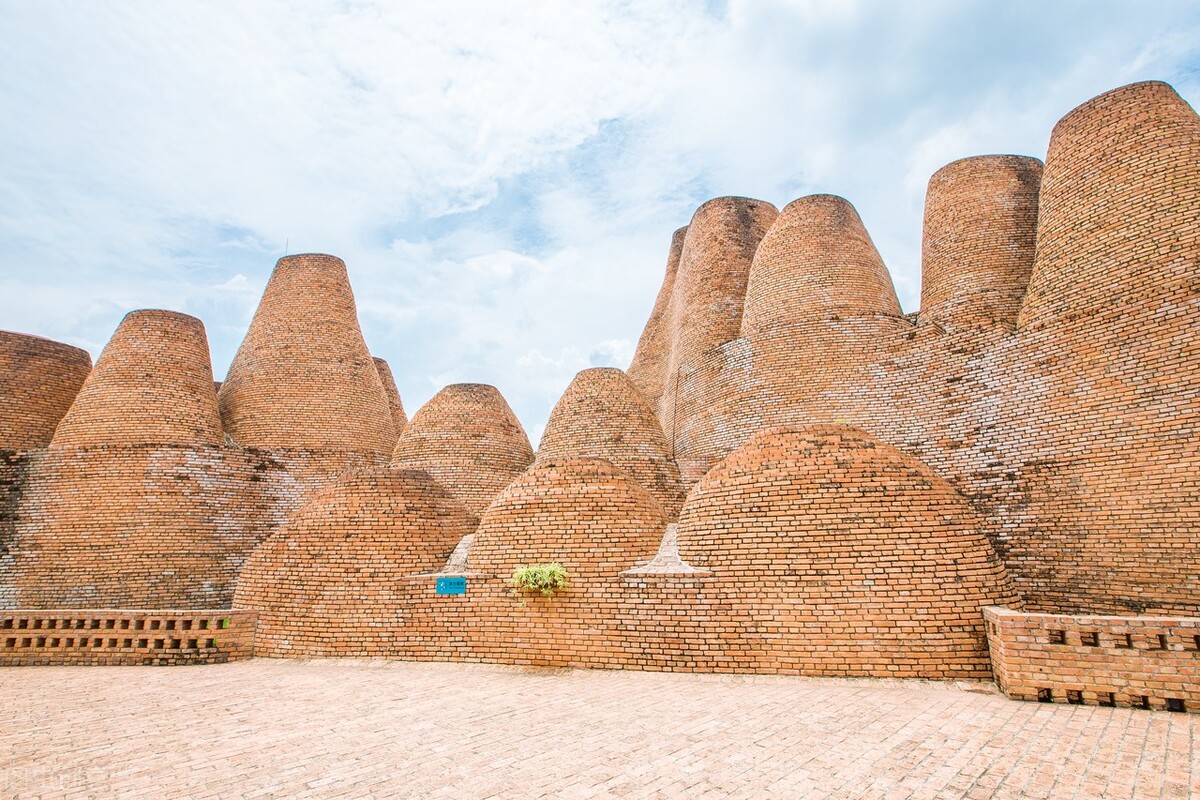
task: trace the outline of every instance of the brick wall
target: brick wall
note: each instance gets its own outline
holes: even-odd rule
[[[250,657],[253,653],[255,618],[254,612],[210,610],[189,611],[167,610],[88,610],[56,611],[17,609],[0,611],[0,666],[83,665],[169,665],[221,663]]]
[[[46,446],[50,441],[59,422],[67,412],[91,370],[91,355],[81,349],[39,337],[0,331],[0,450],[15,451]]]
[[[504,488],[533,462],[534,454],[526,433],[499,391],[493,386],[481,384],[456,384],[445,387],[417,411],[399,438],[392,456],[392,465],[399,468],[425,471],[441,483],[473,514],[479,515]]]
[[[658,420],[629,377],[617,368],[593,368],[578,373],[550,414],[536,457],[538,462],[576,457],[592,457],[605,459],[632,477],[653,495],[672,519],[677,518],[684,499],[684,494],[678,466],[669,451],[669,446]]]
[[[986,677],[989,671],[980,607],[1016,599],[1003,566],[962,497],[920,462],[845,425],[762,431],[707,474],[691,492],[679,523],[679,555],[694,567],[711,570],[718,579],[723,602],[740,629],[757,671],[795,671],[803,674],[926,677]]]
[[[1200,618],[1130,617],[1025,613],[991,606],[985,612],[992,665],[997,684],[1006,695],[1016,699],[1048,702],[1131,707],[1200,712]]]
[[[990,675],[981,609],[984,604],[1016,601],[1001,564],[960,496],[917,461],[845,427],[761,434],[700,483],[687,502],[678,530],[678,555],[662,545],[668,517],[653,496],[627,474],[600,458],[541,460],[504,490],[483,516],[464,561],[450,571],[466,579],[465,594],[437,595],[435,582],[457,535],[471,526],[437,503],[435,485],[419,472],[351,480],[324,493],[255,552],[240,579],[234,606],[259,612],[256,653],[275,656],[350,655],[600,668],[978,679]],[[568,569],[569,586],[552,597],[513,591],[507,582],[516,567],[554,562]],[[436,525],[450,519],[454,533]]]
[[[234,601],[236,607],[259,611],[255,653],[267,656],[393,654],[406,634],[405,581],[414,575],[433,573],[441,568],[459,541],[473,529],[476,520],[451,495],[423,472],[380,468],[347,473],[336,485],[325,490],[257,548],[242,571]]]

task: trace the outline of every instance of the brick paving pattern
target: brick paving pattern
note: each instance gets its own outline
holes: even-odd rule
[[[0,671],[0,688],[7,700],[0,714],[0,797],[379,797],[500,797],[1007,798],[1183,798],[1200,795],[1199,717],[1195,715],[1006,701],[988,684],[521,669],[501,666],[336,660],[305,662],[259,659],[208,667],[21,668]]]

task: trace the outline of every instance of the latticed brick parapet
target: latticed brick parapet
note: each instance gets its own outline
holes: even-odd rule
[[[1200,618],[1164,617],[1130,617],[1028,613],[991,606],[985,610],[988,640],[995,679],[1002,692],[1016,699],[1060,703],[1131,707],[1200,713]]]
[[[256,616],[254,612],[221,610],[54,610],[0,610],[0,666],[71,665],[170,665],[222,663],[252,656]]]

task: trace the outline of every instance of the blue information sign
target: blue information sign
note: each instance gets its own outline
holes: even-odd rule
[[[438,577],[436,580],[436,595],[461,595],[466,593],[466,587],[467,583],[465,577]]]

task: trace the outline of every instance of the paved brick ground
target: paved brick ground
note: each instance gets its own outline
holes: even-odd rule
[[[554,797],[941,798],[1184,798],[1200,795],[1200,715],[1012,702],[984,684],[679,675],[589,671],[541,671],[497,666],[328,660],[310,662],[259,660],[200,667],[53,667],[0,669],[0,793],[5,797]]]

